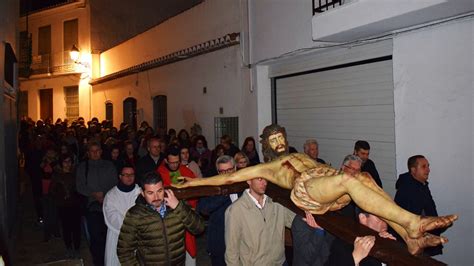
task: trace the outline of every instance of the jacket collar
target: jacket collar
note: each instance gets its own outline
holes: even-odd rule
[[[239,199],[240,200],[241,198],[243,202],[245,207],[249,208],[247,209],[254,208],[258,208],[253,200],[247,191],[244,191]],[[271,198],[266,195],[265,194],[266,198],[264,206],[264,207],[273,202]]]

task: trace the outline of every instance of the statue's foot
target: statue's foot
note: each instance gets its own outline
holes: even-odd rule
[[[448,239],[444,237],[434,235],[427,233],[425,233],[422,237],[418,238],[409,238],[406,240],[407,248],[408,246],[408,251],[413,255],[418,255],[422,253],[425,248],[437,246],[448,242]]]
[[[458,215],[449,215],[445,216],[441,216],[437,217],[429,216],[421,216],[419,222],[413,225],[415,226],[409,230],[408,231],[409,237],[414,238],[418,238],[422,237],[425,233],[435,229],[448,227],[452,225],[454,221],[458,219]]]

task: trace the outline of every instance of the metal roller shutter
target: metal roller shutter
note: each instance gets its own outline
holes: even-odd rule
[[[303,145],[306,139],[315,138],[319,141],[320,157],[338,169],[345,155],[352,153],[355,141],[359,139],[366,140],[371,144],[370,158],[375,162],[385,188],[393,196],[394,183],[396,179],[395,152],[392,61],[390,55],[378,58],[365,60],[291,74],[273,78],[274,100],[274,118],[276,122],[286,128],[290,145],[295,147],[298,151],[303,152]]]

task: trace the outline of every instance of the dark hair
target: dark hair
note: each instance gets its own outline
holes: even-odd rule
[[[120,153],[120,149],[119,145],[116,144],[112,144],[109,149],[110,153],[111,152],[115,149],[118,149]]]
[[[89,141],[87,144],[87,151],[89,151],[92,147],[96,146],[97,147],[102,148],[100,143],[96,141]]]
[[[188,130],[182,129],[181,129],[178,134],[179,135],[177,135],[179,139],[181,139],[181,135],[184,133],[185,134],[185,138],[188,139],[190,138],[190,136],[188,132],[186,131]]]
[[[71,159],[71,162],[74,163],[72,154],[68,153],[64,154],[61,154],[59,157],[59,161],[61,168],[62,166],[63,161],[68,160],[66,159]]]
[[[208,144],[207,141],[203,135],[199,135],[195,137],[193,143],[193,147],[196,147],[196,145],[198,141],[202,141],[204,147],[207,148],[208,148]]]
[[[123,165],[119,165],[121,166],[117,169],[118,171],[118,175],[121,176],[122,174],[122,170],[125,168],[131,168],[133,169],[135,174],[136,174],[136,172],[135,168],[131,163],[127,162],[126,161]],[[135,180],[137,180],[137,177],[135,177]]]
[[[148,185],[151,184],[153,185],[163,181],[161,176],[156,172],[152,171],[145,174],[144,175],[140,183],[140,186],[144,192],[144,186],[148,184]]]
[[[148,139],[147,142],[147,147],[149,147],[151,143],[151,142],[155,141],[159,143],[160,145],[160,140],[161,142],[160,138],[156,137],[152,137]]]
[[[256,143],[254,138],[250,136],[245,139],[241,149],[241,151],[246,151],[245,148],[248,143],[248,142],[252,141],[254,145],[254,150],[256,150],[257,146],[256,148]]]
[[[408,159],[407,164],[408,170],[410,173],[410,169],[413,167],[416,167],[417,165],[417,160],[419,159],[426,158],[422,155],[416,155],[412,156]]]
[[[262,135],[261,133],[260,138],[260,142],[262,146],[262,151],[264,158],[264,162],[268,162],[279,156],[271,147],[269,143],[269,138],[270,136],[281,132],[285,139],[286,152],[285,150],[284,154],[288,154],[289,152],[289,147],[287,138],[286,129],[283,127],[277,124],[272,124],[267,126],[263,129]]]
[[[232,138],[228,135],[224,135],[222,136],[221,136],[220,140],[225,143],[229,145],[233,144],[232,143]]]
[[[363,140],[359,140],[357,141],[356,142],[354,148],[355,151],[358,151],[362,149],[366,150],[370,150],[370,146],[368,142]]]
[[[176,145],[173,145],[169,146],[166,152],[166,156],[172,155],[173,156],[179,156],[180,154],[180,148]]]

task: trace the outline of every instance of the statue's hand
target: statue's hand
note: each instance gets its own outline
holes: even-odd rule
[[[171,185],[172,187],[181,188],[185,188],[190,186],[190,184],[194,178],[193,178],[182,176],[176,178],[178,182],[179,183],[172,183]]]

